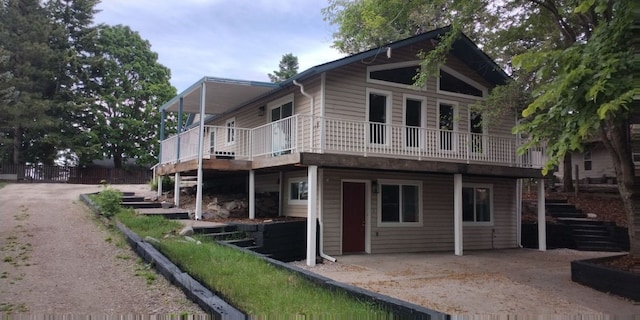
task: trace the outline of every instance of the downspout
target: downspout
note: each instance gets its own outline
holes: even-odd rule
[[[304,91],[304,86],[295,80],[293,80],[293,84],[299,87],[300,89],[301,94],[310,99],[310,110],[311,108],[310,115],[311,113],[310,129],[309,146],[313,152],[314,127],[315,125],[314,117],[315,115],[315,101],[313,96]]]
[[[517,244],[519,248],[523,248],[522,243],[522,200],[523,183],[522,179],[517,179],[516,182],[516,228],[517,240]]]
[[[328,260],[336,263],[337,259],[326,254],[323,249],[323,233],[324,229],[323,222],[322,208],[323,196],[322,198],[323,174],[323,170],[320,170],[320,176],[319,178],[321,187],[319,188],[320,210],[318,210],[318,214],[319,236],[319,255],[324,259]],[[310,146],[313,146],[314,130],[314,123],[313,119],[315,115],[315,101],[313,96],[304,91],[304,86],[295,80],[293,80],[293,84],[300,87],[300,92],[305,96],[310,99],[311,107],[311,112],[312,118],[310,132]]]
[[[324,177],[324,170],[319,168],[318,180],[319,182],[318,199],[320,199],[319,203],[318,218],[318,222],[320,230],[319,231],[319,254],[323,259],[328,260],[336,263],[337,259],[328,255],[324,252],[323,245],[323,233],[324,229],[323,222],[323,199]]]

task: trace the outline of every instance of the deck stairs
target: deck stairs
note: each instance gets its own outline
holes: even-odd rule
[[[574,244],[572,249],[584,251],[597,251],[618,252],[623,251],[619,246],[615,240],[612,229],[616,225],[613,223],[587,218],[587,215],[565,200],[546,200],[546,215],[556,218],[557,222],[567,226],[571,233],[566,236],[571,238],[569,242]]]

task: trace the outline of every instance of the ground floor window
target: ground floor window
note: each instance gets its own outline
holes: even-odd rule
[[[465,224],[476,225],[492,225],[492,187],[489,185],[463,185],[462,193],[463,203],[463,220]]]
[[[288,204],[307,204],[308,194],[308,186],[306,178],[293,178],[289,179],[288,190]]]
[[[422,221],[422,199],[421,195],[422,186],[420,182],[408,181],[388,181],[380,180],[379,184],[378,203],[379,201],[378,225],[421,225]]]

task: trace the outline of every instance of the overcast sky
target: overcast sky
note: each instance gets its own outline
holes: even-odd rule
[[[326,0],[121,0],[103,0],[97,7],[102,11],[95,15],[95,23],[120,24],[127,25],[151,43],[153,51],[159,53],[159,62],[171,70],[171,82],[180,92],[204,76],[208,76],[269,82],[268,74],[277,69],[283,54],[292,53],[299,58],[299,73],[311,67],[343,57],[331,46],[334,27],[324,21],[320,10],[328,5]]]

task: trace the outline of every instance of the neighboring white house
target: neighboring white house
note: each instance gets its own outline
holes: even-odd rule
[[[223,179],[230,174],[244,175],[249,181],[249,216],[253,218],[256,189],[280,192],[280,215],[308,218],[307,264],[315,264],[316,219],[320,226],[320,254],[325,257],[359,252],[372,253],[435,251],[453,251],[460,256],[465,249],[517,248],[519,241],[520,178],[541,178],[542,149],[531,150],[521,156],[516,151],[522,142],[510,132],[518,118],[512,113],[488,125],[484,124],[481,114],[468,107],[484,98],[494,86],[505,83],[509,78],[498,66],[464,35],[455,42],[438,78],[430,77],[422,88],[412,86],[420,63],[417,53],[433,49],[434,44],[449,28],[445,27],[311,68],[278,84],[210,77],[205,77],[164,105],[161,110],[181,114],[207,114],[205,120],[192,128],[162,141],[161,162],[156,168],[159,175],[197,175]],[[201,210],[201,189],[196,210]],[[542,182],[538,191],[544,193]]]

